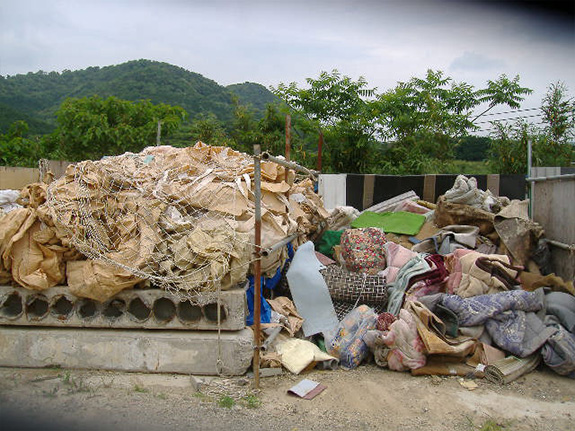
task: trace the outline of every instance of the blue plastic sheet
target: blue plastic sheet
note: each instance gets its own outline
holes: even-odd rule
[[[268,289],[273,290],[277,286],[281,279],[282,275],[282,268],[286,265],[290,263],[294,255],[293,247],[291,243],[287,245],[288,253],[288,257],[282,266],[277,269],[273,277],[269,278],[261,276],[261,314],[260,323],[270,323],[271,319],[271,308],[269,304],[263,296],[264,289]],[[246,325],[250,326],[254,324],[254,311],[255,277],[251,275],[248,277],[249,287],[246,293],[248,308],[248,315],[246,319]]]

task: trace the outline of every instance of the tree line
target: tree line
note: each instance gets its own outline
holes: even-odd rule
[[[232,119],[223,121],[212,113],[200,112],[190,120],[186,109],[174,105],[96,96],[66,99],[56,113],[57,128],[51,133],[33,136],[28,133],[28,125],[23,121],[14,122],[6,134],[0,134],[0,164],[14,166],[36,166],[40,158],[76,161],[137,151],[156,144],[159,124],[161,143],[182,147],[192,145],[199,140],[212,145],[225,145],[244,152],[252,152],[253,144],[260,143],[265,150],[283,155],[285,146],[285,117],[291,116],[291,158],[306,166],[315,169],[321,156],[322,172],[333,172],[394,174],[457,173],[462,169],[456,159],[475,160],[483,165],[486,173],[526,173],[527,141],[532,140],[534,165],[568,166],[574,159],[575,104],[562,82],[551,84],[538,109],[541,124],[533,125],[521,119],[512,124],[487,120],[493,111],[503,108],[520,113],[523,98],[532,91],[520,85],[519,76],[511,78],[504,75],[488,81],[482,89],[463,82],[456,82],[441,71],[428,70],[425,76],[412,78],[384,92],[371,88],[365,79],[354,80],[334,70],[306,80],[305,86],[281,83],[271,90],[282,102],[268,103],[262,115],[234,98]],[[475,136],[486,124],[493,130],[489,136]],[[324,144],[321,154],[317,147],[321,135]]]

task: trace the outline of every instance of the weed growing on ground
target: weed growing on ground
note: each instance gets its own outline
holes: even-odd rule
[[[159,393],[155,395],[157,396],[156,397],[160,399],[165,400],[168,398],[166,394],[164,393]]]
[[[57,364],[53,364],[45,367],[46,369],[51,370],[60,370],[62,369],[61,365]]]
[[[82,379],[72,377],[71,372],[67,371],[63,374],[58,375],[62,379],[62,383],[68,387],[67,392],[69,394],[81,392],[85,392],[90,393],[93,395],[95,391],[94,389],[87,385],[85,383]]]
[[[484,422],[480,429],[480,431],[502,431],[510,429],[508,427],[509,423],[505,422],[505,423],[500,422],[502,421],[496,421],[492,419],[488,419],[488,420]]]
[[[59,386],[58,385],[56,386],[50,390],[44,390],[42,391],[42,395],[48,398],[54,398],[56,397],[59,390]]]
[[[193,394],[194,397],[199,399],[201,402],[205,402],[212,401],[212,399],[203,393],[198,391]]]
[[[482,431],[502,431],[511,430],[511,422],[508,421],[496,420],[492,418],[487,419],[482,425],[476,425],[470,417],[466,417],[470,429]]]
[[[71,383],[71,375],[70,371],[64,371],[66,372],[62,375],[59,376],[62,378],[62,382],[67,385],[70,385]]]
[[[149,391],[148,389],[144,387],[139,385],[140,384],[135,384],[134,386],[134,390],[135,392],[144,393],[148,393]]]
[[[261,400],[255,395],[253,394],[249,394],[242,398],[242,403],[245,407],[250,408],[256,408],[260,407],[262,403]]]
[[[218,405],[223,408],[231,408],[235,405],[235,401],[232,397],[225,395],[220,398],[218,402]]]

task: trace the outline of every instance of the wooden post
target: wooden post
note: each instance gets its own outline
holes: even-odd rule
[[[436,174],[426,174],[424,177],[423,199],[424,200],[431,203],[436,203],[435,187],[436,189]]]
[[[319,133],[318,152],[317,167],[317,171],[321,172],[322,164],[322,151],[324,140],[322,131],[320,129]]]
[[[286,114],[285,131],[286,142],[285,147],[285,156],[287,161],[290,161],[291,145],[291,117],[289,114],[287,116]]]
[[[290,161],[291,151],[291,117],[288,113],[288,115],[286,115],[285,130],[285,136],[286,140],[285,149],[285,157],[288,162]],[[285,169],[285,180],[287,183],[289,174],[289,169]]]

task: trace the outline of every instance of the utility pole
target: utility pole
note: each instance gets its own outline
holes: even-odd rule
[[[157,125],[157,131],[156,142],[156,146],[159,146],[161,143],[161,120],[158,120]]]

